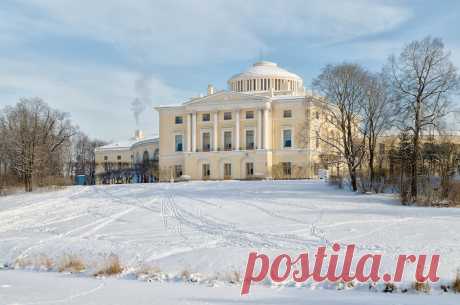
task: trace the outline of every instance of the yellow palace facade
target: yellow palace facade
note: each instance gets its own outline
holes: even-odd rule
[[[320,164],[319,156],[322,149],[317,137],[321,123],[320,108],[312,102],[311,95],[304,90],[302,77],[281,68],[275,63],[263,61],[256,63],[246,71],[236,75],[228,80],[228,90],[215,92],[214,88],[210,85],[206,96],[195,98],[175,106],[155,107],[159,114],[159,167],[164,176],[169,176],[176,179],[182,177],[193,180],[205,180],[267,178],[311,178],[317,175]]]

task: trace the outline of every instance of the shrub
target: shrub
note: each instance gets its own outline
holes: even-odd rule
[[[86,268],[84,262],[80,259],[74,256],[64,256],[62,260],[58,269],[59,272],[67,272],[78,273],[84,271]]]
[[[191,273],[187,270],[185,268],[180,274],[181,279],[185,281],[189,281],[191,277]]]
[[[49,270],[53,269],[54,263],[52,259],[45,255],[43,254],[38,255],[32,258],[20,258],[16,259],[15,263],[15,267],[20,269],[29,268],[45,270]]]
[[[413,285],[413,287],[416,291],[425,293],[429,293],[431,289],[430,284],[427,282],[421,283],[423,282],[415,282]]]
[[[458,181],[456,181],[451,183],[448,193],[448,199],[449,205],[454,206],[460,206],[460,182]]]
[[[161,280],[163,276],[163,275],[159,267],[152,266],[148,266],[144,265],[136,271],[136,274],[139,279],[144,280],[150,281],[153,280]]]
[[[459,293],[460,293],[460,271],[457,271],[457,273],[456,277],[453,282],[452,284],[452,288],[454,292]]]
[[[232,271],[234,272],[230,272],[227,276],[227,279],[229,283],[233,284],[237,284],[241,282],[241,276],[239,272],[237,271]]]
[[[115,275],[121,273],[123,270],[118,257],[119,256],[113,255],[111,256],[110,256],[105,266],[94,274],[94,276],[108,276]]]
[[[343,178],[340,176],[334,176],[330,175],[329,178],[328,183],[331,185],[336,186],[341,189],[343,188]]]
[[[383,292],[387,293],[391,293],[396,292],[397,288],[395,284],[390,282],[386,283],[385,283],[384,287]]]

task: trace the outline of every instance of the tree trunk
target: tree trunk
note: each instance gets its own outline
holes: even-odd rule
[[[374,161],[374,150],[370,148],[369,151],[369,170],[370,184],[370,188],[372,191],[375,178]]]
[[[417,186],[418,161],[417,163],[417,161],[419,153],[419,131],[416,131],[414,135],[413,144],[413,149],[411,159],[411,198],[412,202],[416,202],[418,193]]]
[[[356,192],[358,188],[357,187],[357,180],[356,169],[353,169],[355,168],[349,166],[349,174],[351,182],[351,186],[353,191]]]

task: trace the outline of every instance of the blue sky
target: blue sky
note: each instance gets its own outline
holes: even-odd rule
[[[325,64],[346,61],[360,63],[372,70],[379,71],[390,54],[399,52],[406,42],[429,35],[441,37],[452,54],[452,61],[460,68],[460,1],[279,1],[255,0],[211,1],[95,0],[1,0],[0,5],[0,107],[13,104],[21,97],[40,96],[52,106],[70,113],[82,130],[92,136],[107,140],[121,140],[130,137],[136,127],[130,104],[138,96],[147,106],[141,116],[139,125],[148,135],[157,132],[158,119],[153,109],[155,105],[177,104],[190,97],[205,93],[209,82],[219,89],[225,89],[228,77],[245,69],[260,58],[276,62],[281,66],[302,76],[307,87]]]

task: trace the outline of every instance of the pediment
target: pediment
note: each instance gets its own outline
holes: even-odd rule
[[[266,102],[271,100],[267,97],[234,92],[228,91],[221,91],[214,94],[194,99],[185,103],[184,102],[184,106],[191,107],[191,106],[220,105],[240,103],[245,103],[245,102],[249,103]]]

